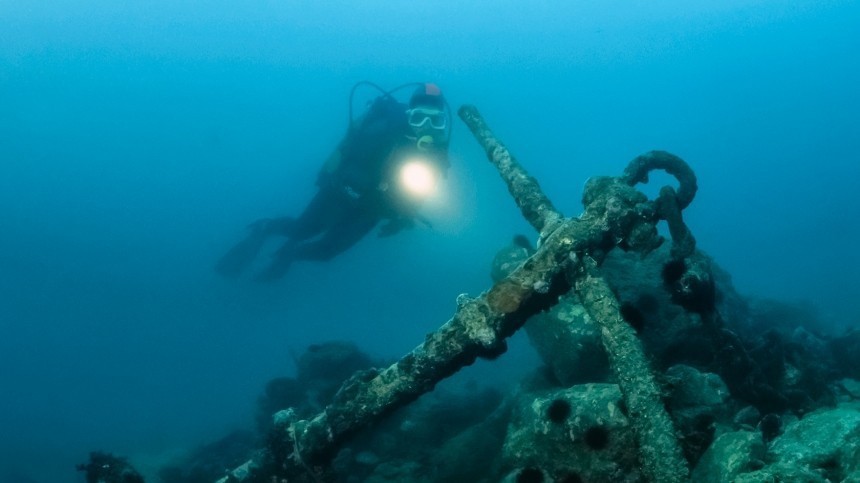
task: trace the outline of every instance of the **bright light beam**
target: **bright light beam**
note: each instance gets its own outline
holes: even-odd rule
[[[407,192],[413,195],[421,197],[426,197],[432,194],[436,189],[437,181],[435,173],[426,162],[418,160],[410,160],[403,163],[400,169],[400,182]]]

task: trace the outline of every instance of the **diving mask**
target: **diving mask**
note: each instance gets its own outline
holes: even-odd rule
[[[429,123],[432,128],[439,130],[444,130],[447,126],[447,117],[444,111],[430,108],[414,108],[406,111],[409,125],[414,128],[421,128]]]

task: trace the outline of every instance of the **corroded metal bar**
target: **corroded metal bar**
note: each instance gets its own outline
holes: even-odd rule
[[[458,114],[468,127],[478,142],[484,149],[491,163],[496,167],[521,211],[528,222],[544,237],[561,222],[563,217],[554,207],[551,202],[542,191],[537,181],[526,172],[504,145],[495,136],[474,106],[464,105],[458,110]]]
[[[430,390],[439,382],[475,361],[477,357],[494,357],[506,351],[505,339],[520,329],[529,317],[554,305],[560,295],[570,288],[564,276],[564,269],[569,262],[569,252],[587,250],[604,239],[602,227],[569,219],[550,235],[532,257],[508,276],[498,282],[488,291],[473,299],[461,295],[455,315],[437,331],[428,335],[425,341],[396,363],[379,372],[366,372],[346,382],[328,407],[312,419],[303,421],[286,420],[280,427],[280,441],[271,445],[257,462],[247,463],[220,481],[269,481],[273,477],[299,481],[325,481],[324,467],[340,446],[358,431],[370,425],[396,409],[406,405]]]
[[[642,472],[649,482],[672,483],[686,481],[689,471],[675,433],[674,427],[662,400],[660,388],[649,365],[640,342],[634,331],[621,315],[620,305],[611,288],[599,272],[598,261],[607,249],[598,245],[599,249],[573,253],[567,273],[568,279],[589,315],[601,328],[601,339],[628,409],[628,414],[638,439]],[[626,177],[592,177],[586,185],[583,195],[585,211],[579,220],[591,225],[601,227],[611,248],[613,240],[622,240],[629,250],[647,253],[659,244],[659,236],[656,231],[652,205],[642,193],[634,189]]]
[[[595,262],[586,257],[570,269],[569,275],[574,287],[589,315],[601,328],[601,338],[607,353],[613,373],[616,377],[627,407],[629,416],[639,443],[639,458],[642,472],[648,481],[664,483],[680,483],[688,480],[689,470],[675,433],[674,425],[665,408],[659,387],[650,368],[640,342],[633,329],[621,316],[619,303],[604,278],[599,275]]]

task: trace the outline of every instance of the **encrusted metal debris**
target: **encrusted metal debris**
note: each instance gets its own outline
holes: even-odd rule
[[[583,198],[585,212],[578,218],[566,218],[556,210],[538,185],[490,130],[474,106],[462,106],[458,112],[501,175],[522,214],[539,233],[542,241],[535,253],[509,275],[475,298],[459,295],[454,316],[409,353],[387,368],[358,373],[345,383],[330,404],[312,419],[298,420],[292,412],[281,412],[276,419],[275,432],[257,458],[230,472],[218,482],[243,481],[329,481],[332,477],[328,464],[345,442],[398,408],[403,407],[478,358],[494,358],[506,351],[506,339],[522,327],[528,318],[553,306],[561,295],[574,288],[589,313],[601,326],[602,338],[637,432],[642,473],[653,482],[679,482],[688,479],[688,470],[658,388],[636,335],[620,314],[618,302],[600,274],[599,264],[607,252],[616,247],[646,253],[662,244],[655,223],[667,219],[673,240],[673,257],[681,260],[694,254],[695,241],[681,219],[681,211],[691,203],[696,191],[696,178],[689,166],[677,156],[657,150],[635,158],[620,177],[599,177],[589,180]],[[666,170],[680,181],[678,189],[664,188],[657,200],[649,200],[633,187],[656,169]]]

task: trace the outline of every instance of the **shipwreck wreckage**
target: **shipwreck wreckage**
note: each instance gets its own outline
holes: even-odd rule
[[[696,175],[681,158],[660,150],[633,158],[620,177],[590,177],[583,192],[584,212],[577,218],[565,218],[487,126],[475,107],[463,105],[458,113],[501,175],[526,220],[539,232],[537,249],[519,237],[493,259],[493,286],[477,297],[457,296],[454,316],[409,353],[384,369],[366,367],[387,365],[360,355],[326,382],[327,406],[297,402],[310,394],[296,388],[312,384],[321,373],[310,368],[355,356],[348,344],[334,344],[306,360],[300,357],[298,379],[276,378],[292,396],[261,400],[257,421],[266,442],[233,434],[158,472],[162,481],[214,481],[218,483],[285,483],[359,481],[363,473],[371,481],[489,481],[492,477],[508,483],[607,481],[683,482],[688,481],[860,481],[860,371],[860,330],[849,330],[841,337],[816,336],[802,327],[810,318],[794,319],[784,311],[757,316],[731,286],[729,276],[697,248],[681,214],[697,193]],[[484,415],[446,437],[427,442],[432,455],[411,453],[405,461],[398,445],[422,433],[406,418],[394,433],[385,427],[405,413],[420,411],[427,398],[417,399],[478,358],[494,359],[507,351],[507,339],[523,327],[545,363],[488,416],[481,397],[467,396],[455,404]],[[144,478],[124,458],[93,451],[89,463],[76,466],[91,483],[144,483]],[[664,170],[678,181],[677,188],[664,186],[654,200],[636,189],[655,170]],[[382,462],[371,452],[354,452],[373,437],[388,441],[375,449],[401,455]],[[427,412],[426,423],[436,427],[453,409],[448,400],[442,411]],[[671,244],[657,230],[665,220]],[[748,346],[734,330],[757,342]],[[782,414],[790,424],[783,431]]]
[[[606,254],[615,247],[645,255],[664,243],[656,224],[666,220],[671,238],[671,260],[664,271],[672,278],[666,282],[674,301],[688,311],[697,313],[716,346],[743,347],[732,332],[722,329],[723,323],[712,304],[714,285],[708,260],[695,249],[695,240],[682,219],[682,211],[693,201],[698,185],[692,169],[680,158],[664,151],[651,151],[632,160],[621,176],[589,178],[583,194],[584,212],[577,218],[566,218],[556,210],[535,179],[531,177],[492,132],[476,108],[467,104],[457,111],[503,179],[524,217],[539,233],[539,246],[527,260],[476,298],[459,295],[454,316],[416,348],[387,368],[361,371],[345,382],[329,405],[313,418],[301,419],[290,408],[274,414],[274,434],[253,459],[228,472],[217,483],[277,481],[331,481],[334,477],[329,464],[344,444],[397,409],[408,404],[478,358],[495,358],[506,351],[506,339],[519,330],[530,317],[554,306],[563,294],[574,291],[590,317],[599,324],[601,340],[623,397],[638,445],[640,471],[647,480],[655,482],[680,482],[688,480],[690,472],[660,390],[634,328],[623,317],[620,304],[599,269]],[[740,375],[730,389],[752,401],[764,397],[769,387],[749,357],[741,350],[724,350],[723,371]],[[664,170],[678,180],[678,188],[664,186],[653,201],[635,188],[654,170]]]

